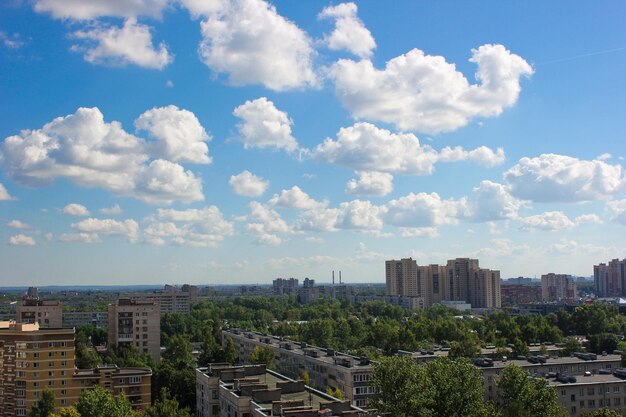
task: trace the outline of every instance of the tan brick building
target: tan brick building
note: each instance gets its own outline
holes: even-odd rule
[[[75,365],[75,338],[74,329],[40,328],[38,323],[26,324],[11,322],[0,322],[0,417],[26,416],[34,404],[41,399],[43,390],[48,387],[54,395],[57,407],[72,406],[78,399],[82,391],[97,384],[108,389],[116,396],[123,392],[138,410],[150,404],[151,398],[151,370],[146,368],[119,368],[112,366],[86,370],[76,370]]]

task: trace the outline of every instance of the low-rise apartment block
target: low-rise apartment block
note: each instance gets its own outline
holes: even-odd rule
[[[573,376],[584,376],[587,371],[591,375],[609,374],[621,367],[621,355],[613,354],[604,356],[591,354],[579,354],[578,356],[562,357],[547,357],[539,355],[531,357],[527,360],[504,360],[506,361],[485,359],[474,360],[475,365],[482,371],[485,394],[485,399],[490,400],[496,400],[498,396],[497,389],[497,382],[504,368],[511,364],[517,365],[530,374],[542,377],[549,374],[565,374]]]
[[[134,345],[141,352],[151,355],[156,361],[160,361],[160,310],[158,302],[151,300],[125,299],[120,299],[108,306],[108,342],[109,346],[123,346]]]
[[[366,407],[368,399],[375,393],[374,388],[371,383],[372,367],[369,359],[356,357],[328,349],[321,348],[277,337],[262,335],[258,333],[234,329],[223,332],[223,343],[226,344],[226,338],[232,339],[238,353],[240,362],[250,363],[250,355],[257,346],[265,347],[271,349],[275,355],[274,365],[278,372],[290,378],[299,379],[307,372],[309,376],[309,385],[324,392],[329,387],[341,390],[345,398],[349,400],[355,407]]]
[[[548,383],[556,390],[558,402],[574,417],[587,412],[593,412],[601,408],[606,408],[611,409],[617,412],[622,416],[626,415],[626,380],[621,377],[610,374],[601,374],[597,375],[576,377],[576,382],[564,382],[563,378],[548,379]]]
[[[159,290],[151,292],[130,294],[122,296],[125,298],[140,300],[149,300],[157,302],[160,307],[160,313],[172,313],[189,314],[191,310],[191,304],[197,301],[197,287],[192,285],[185,284],[181,287],[170,285],[165,285],[163,290]]]
[[[338,400],[322,392],[306,386],[303,381],[294,380],[272,371],[266,369],[265,365],[233,366],[226,364],[211,364],[206,368],[196,369],[196,385],[197,417],[267,417],[272,416],[295,417],[337,417],[346,416],[373,417],[377,415],[351,405],[349,401]]]
[[[151,383],[152,371],[148,368],[120,368],[115,365],[103,365],[93,369],[79,369],[75,371],[72,377],[72,383],[69,400],[73,403],[79,399],[81,392],[95,386],[99,386],[108,390],[115,396],[124,395],[136,410],[146,409],[151,403]]]
[[[64,312],[62,316],[63,328],[72,327],[79,327],[88,324],[98,328],[108,329],[108,312],[104,311],[88,311],[86,312]]]

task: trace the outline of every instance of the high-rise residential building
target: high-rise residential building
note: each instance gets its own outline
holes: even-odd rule
[[[602,263],[598,265],[594,265],[594,281],[596,292],[599,297],[618,297],[626,295],[626,259],[621,260],[617,259],[613,259],[608,264]]]
[[[118,368],[112,365],[91,369],[75,370],[75,336],[73,328],[40,328],[38,323],[29,324],[10,322],[0,322],[0,415],[4,417],[26,416],[34,404],[42,398],[42,392],[46,387],[53,392],[57,408],[71,406],[78,400],[82,391],[97,385],[110,390],[114,396],[124,394],[137,410],[149,406],[151,399],[151,370],[147,368]]]
[[[273,290],[276,295],[289,295],[294,294],[294,295],[298,293],[298,286],[299,284],[298,279],[294,278],[285,279],[283,278],[278,278],[273,281]]]
[[[191,306],[197,299],[197,286],[186,284],[181,287],[173,285],[165,285],[163,290],[159,290],[151,292],[128,294],[123,295],[124,298],[143,300],[153,300],[159,303],[161,313],[173,313],[190,314]]]
[[[497,308],[501,306],[500,283],[500,271],[480,268],[477,259],[461,258],[449,260],[445,266],[434,264],[419,267],[414,259],[408,258],[399,260],[390,260],[385,263],[387,295],[416,298],[422,299],[420,305],[429,306],[444,301],[464,301],[471,304],[473,308]]]
[[[45,327],[58,328],[62,327],[62,303],[58,300],[44,300],[33,298],[25,298],[22,300],[17,302],[16,309],[16,321],[19,323],[38,323],[42,328]]]
[[[541,276],[542,299],[545,301],[556,301],[568,299],[573,299],[577,297],[577,288],[573,278],[569,275],[561,274],[549,273]]]
[[[158,302],[153,300],[133,299],[120,299],[113,303],[108,305],[108,342],[110,346],[123,346],[134,345],[138,351],[149,354],[157,361],[160,359],[160,308]]]

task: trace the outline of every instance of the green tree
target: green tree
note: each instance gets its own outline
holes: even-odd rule
[[[326,390],[326,393],[339,400],[343,400],[344,396],[342,391],[339,387],[335,388],[329,386]]]
[[[158,400],[144,412],[142,417],[191,417],[190,411],[186,408],[181,408],[179,402],[174,398],[172,398],[167,388],[162,388]]]
[[[565,345],[561,350],[559,353],[560,356],[568,356],[575,352],[579,352],[583,351],[583,348],[581,344],[576,338],[572,337],[568,337],[565,341]]]
[[[65,407],[67,408],[63,408],[57,413],[50,414],[50,416],[48,417],[81,417],[77,410],[73,407]]]
[[[47,386],[42,393],[42,398],[33,405],[29,414],[29,417],[48,417],[54,412],[55,408],[55,398],[53,393]]]
[[[589,336],[590,346],[590,350],[595,353],[600,354],[604,351],[610,353],[617,349],[619,340],[615,334],[609,333],[600,333]]]
[[[303,374],[300,377],[301,380],[304,381],[305,385],[310,385],[310,374],[308,370],[305,370]]]
[[[533,379],[530,375],[514,364],[510,364],[502,370],[502,376],[498,382],[498,386],[503,409],[503,414],[508,417],[532,417],[536,416],[549,417],[563,417],[568,415],[562,406],[557,403],[557,394],[554,388],[550,387],[544,379]]]
[[[478,338],[475,333],[469,333],[459,341],[455,341],[451,343],[451,348],[449,352],[449,357],[452,359],[464,357],[465,358],[472,358],[478,356],[480,352],[480,346]]]
[[[268,368],[272,369],[275,356],[273,350],[267,347],[263,346],[256,346],[250,354],[250,362],[253,364],[265,364]]]
[[[75,405],[75,407],[79,414],[84,417],[131,417],[135,415],[129,402],[124,396],[114,398],[112,394],[106,389],[97,386],[82,392],[79,399]]]
[[[172,395],[182,406],[191,409],[195,406],[195,364],[191,352],[191,345],[188,339],[182,335],[174,335],[168,339],[167,347],[162,356],[162,360],[155,372],[153,379],[153,395],[155,398],[163,387],[168,387]]]
[[[485,402],[480,371],[466,359],[453,360],[442,358],[420,365],[408,357],[387,357],[382,359],[374,366],[373,383],[378,392],[372,400],[370,406],[395,417],[433,417],[437,416],[458,417],[491,417],[499,415],[493,404]]]
[[[236,348],[232,339],[232,338],[228,337],[226,342],[226,346],[221,357],[222,361],[227,363],[234,364],[237,360],[238,356]]]

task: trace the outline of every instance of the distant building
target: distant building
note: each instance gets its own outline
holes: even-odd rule
[[[278,278],[273,281],[273,293],[280,296],[285,295],[296,295],[298,292],[298,286],[299,284],[298,279],[294,278],[285,279],[283,278]]]
[[[532,302],[541,301],[542,295],[541,296],[542,289],[540,285],[520,285],[509,284],[505,285],[501,285],[501,295],[502,305],[515,306]]]
[[[1,355],[0,368],[0,415],[4,417],[26,416],[34,404],[41,399],[42,390],[47,387],[53,392],[57,408],[71,406],[78,400],[83,390],[98,385],[109,390],[115,397],[124,393],[136,410],[146,408],[151,402],[151,381],[152,371],[148,368],[118,368],[114,366],[99,367],[95,369],[79,370],[75,369],[75,336],[74,329],[48,328],[40,328],[38,323],[26,324],[11,322],[0,322],[0,351]]]
[[[607,264],[601,263],[598,265],[594,265],[594,281],[597,297],[618,297],[626,295],[626,259],[621,260],[617,259],[613,259]]]
[[[17,302],[16,309],[16,321],[19,323],[38,323],[42,328],[49,327],[58,328],[62,327],[62,303],[58,300],[45,300],[26,298]]]
[[[408,258],[399,260],[390,260],[385,262],[385,267],[387,295],[391,296],[412,297],[421,299],[420,304],[428,306],[444,301],[464,301],[471,304],[472,308],[497,308],[501,306],[500,283],[500,272],[479,267],[478,259],[460,258],[448,261],[446,267],[434,264],[426,266],[418,266],[415,260]]]
[[[146,293],[127,294],[122,297],[127,298],[141,300],[152,300],[158,302],[161,313],[172,313],[189,314],[191,310],[191,304],[197,301],[198,291],[196,286],[186,284],[181,287],[170,285],[165,285],[164,289]]]
[[[309,282],[304,281],[307,284],[298,290],[298,299],[302,304],[307,304],[321,297],[326,297],[341,300],[347,300],[352,299],[354,292],[353,287],[345,284],[332,285],[316,286],[314,284],[314,280],[309,280]]]
[[[158,302],[151,300],[125,299],[120,299],[108,306],[108,342],[109,346],[123,346],[134,345],[138,351],[149,354],[158,362],[160,358],[160,310]]]
[[[85,325],[91,325],[97,328],[108,329],[108,312],[104,311],[88,311],[86,312],[63,312],[62,319],[63,327],[79,327]]]
[[[568,299],[573,299],[577,298],[577,287],[571,275],[548,273],[541,276],[542,299],[545,301],[556,301]]]
[[[231,366],[227,364],[211,364],[207,367],[196,369],[196,387],[197,417],[220,417],[235,416],[258,417],[280,416],[291,417],[338,417],[343,416],[376,417],[378,413],[371,413],[353,406],[347,401],[338,400],[322,392],[308,387],[302,380],[294,380],[275,372],[266,369],[266,365]]]

